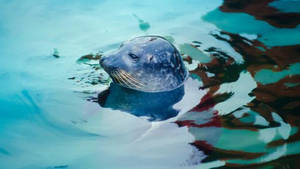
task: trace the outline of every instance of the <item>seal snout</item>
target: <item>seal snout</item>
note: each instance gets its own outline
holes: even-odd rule
[[[99,62],[102,67],[103,67],[103,63],[105,58],[101,58]]]
[[[99,62],[102,68],[103,67],[105,69],[107,69],[108,65],[107,66],[108,62],[107,64],[107,58],[106,57],[102,57]]]
[[[109,57],[104,57],[102,58],[101,58],[99,62],[101,66],[106,72],[110,74],[110,72],[114,71],[118,68],[115,66],[114,65]]]

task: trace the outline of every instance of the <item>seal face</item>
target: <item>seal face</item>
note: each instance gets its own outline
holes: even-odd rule
[[[158,36],[141,36],[123,43],[118,50],[101,59],[100,64],[109,75],[110,75],[114,82],[124,87],[145,92],[159,92],[172,90],[181,86],[188,76],[188,72],[185,67],[178,50],[168,41],[162,37]]]

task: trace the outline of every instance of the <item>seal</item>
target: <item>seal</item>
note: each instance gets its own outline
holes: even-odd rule
[[[169,41],[162,37],[161,36],[150,36],[140,36],[123,43],[117,51],[115,51],[100,59],[100,64],[113,80],[117,84],[130,89],[146,92],[160,92],[173,90],[181,86],[188,77],[188,72],[185,67],[179,52]]]
[[[145,117],[151,121],[156,121],[165,120],[174,117],[178,114],[179,110],[173,108],[173,106],[183,98],[185,92],[183,84],[188,77],[188,72],[184,65],[184,64],[178,51],[169,41],[162,37],[158,36],[141,36],[122,43],[119,49],[105,56],[100,59],[100,64],[113,80],[108,89],[101,92],[98,96],[98,102],[101,107],[124,111],[139,117]]]

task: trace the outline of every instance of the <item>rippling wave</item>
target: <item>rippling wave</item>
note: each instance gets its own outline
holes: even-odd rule
[[[298,9],[300,1],[294,0],[251,0],[247,1],[227,0],[147,1],[128,0],[124,1],[34,1],[10,1],[0,0],[0,65],[0,169],[97,169],[101,168],[118,169],[125,168],[148,169],[245,168],[280,168],[288,169],[297,168],[300,151],[299,119],[300,49],[300,14]],[[184,97],[172,107],[177,110],[179,114],[154,120],[147,118],[145,114],[127,112],[101,106],[98,101],[106,100],[100,94],[109,87],[111,80],[98,63],[99,59],[106,53],[117,48],[124,41],[136,36],[153,34],[163,36],[178,48],[190,73],[190,77],[184,85]]]

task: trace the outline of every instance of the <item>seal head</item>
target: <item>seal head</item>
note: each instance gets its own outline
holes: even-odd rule
[[[173,90],[181,86],[188,76],[188,72],[185,67],[179,52],[169,41],[162,37],[158,36],[141,36],[123,43],[118,50],[101,59],[100,64],[104,69],[108,73],[115,83],[127,88],[145,92],[160,92]]]

